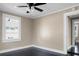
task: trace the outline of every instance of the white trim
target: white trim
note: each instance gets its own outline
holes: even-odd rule
[[[64,54],[65,54],[64,51],[59,50],[55,49],[53,49],[45,47],[35,45],[31,45],[34,47],[46,50],[59,53]]]
[[[52,14],[56,13],[69,9],[79,6],[79,4],[77,4],[66,8],[55,11],[47,13],[43,15],[41,15],[37,17],[33,17],[33,19],[41,18],[42,17]]]
[[[69,46],[68,49],[69,50],[72,46]]]
[[[79,23],[79,22],[75,21],[77,22],[73,22],[75,23]]]
[[[14,51],[26,48],[34,47],[46,50],[59,53],[64,54],[65,54],[64,51],[59,50],[55,49],[48,48],[40,46],[34,45],[29,45],[27,46],[21,47],[9,49],[1,50],[0,53],[4,53]]]
[[[66,42],[67,36],[67,27],[66,29],[67,25],[66,27],[67,23],[67,19],[68,19],[64,14],[64,33],[63,31],[64,35],[64,39],[63,37],[64,41],[63,39],[64,43],[63,45],[64,47],[64,53],[68,54],[67,53],[67,40]]]
[[[64,16],[64,33],[63,31],[64,35],[64,41],[63,39],[64,43],[64,46],[63,44],[64,48],[64,51],[67,55],[67,51],[66,48],[67,50],[66,45],[66,30],[67,32],[66,25],[66,19],[67,19],[65,15]]]
[[[79,10],[74,11],[63,14],[67,17],[68,16],[71,16],[79,14]]]
[[[79,14],[79,10],[75,10],[77,11],[74,11],[67,13],[64,14],[64,52],[67,53],[67,23],[69,19],[68,18],[69,16],[78,15]]]
[[[1,50],[0,53],[4,53],[14,51],[21,49],[28,48],[32,47],[32,45],[28,45],[28,46],[21,47],[9,49]]]

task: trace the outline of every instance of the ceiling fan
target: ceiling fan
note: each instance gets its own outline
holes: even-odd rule
[[[23,6],[16,6],[21,8],[25,7],[29,7],[30,10],[32,9],[32,7],[36,10],[42,12],[44,11],[36,6],[38,6],[46,4],[47,3],[27,3],[27,5]],[[28,11],[26,12],[29,13],[31,12],[29,11]]]

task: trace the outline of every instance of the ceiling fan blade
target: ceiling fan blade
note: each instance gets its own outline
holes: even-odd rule
[[[47,4],[45,3],[35,3],[34,6],[37,6]]]
[[[42,9],[35,7],[34,6],[35,9],[41,12],[44,11]]]
[[[16,6],[19,7],[28,7],[26,6]]]

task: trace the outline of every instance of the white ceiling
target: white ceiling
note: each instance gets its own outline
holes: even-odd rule
[[[12,13],[18,15],[31,18],[36,18],[41,17],[48,14],[52,12],[56,12],[55,11],[63,9],[69,7],[76,5],[78,4],[76,3],[48,3],[44,5],[38,6],[40,8],[44,10],[43,12],[39,12],[39,11],[32,9],[31,13],[27,14],[26,11],[27,10],[29,9],[27,8],[21,8],[15,7],[21,5],[26,5],[26,3],[0,3],[0,10],[4,12]]]

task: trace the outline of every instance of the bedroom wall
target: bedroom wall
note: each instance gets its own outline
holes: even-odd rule
[[[53,51],[53,49],[59,51],[64,51],[64,13],[71,12],[72,10],[73,9],[70,9],[62,11],[52,14],[39,18],[35,20],[34,21],[34,30],[33,28],[34,31],[33,36],[34,34],[35,45],[38,46],[52,49]],[[70,46],[71,41],[70,38],[67,42],[67,45]]]

